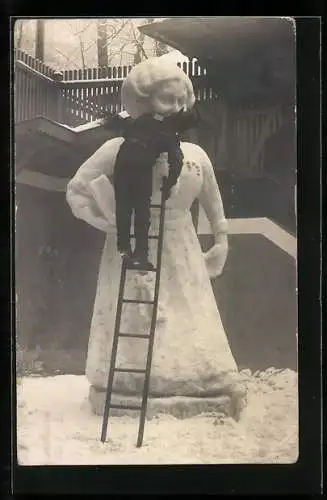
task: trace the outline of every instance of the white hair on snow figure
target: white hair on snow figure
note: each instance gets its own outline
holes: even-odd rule
[[[132,118],[136,118],[146,113],[161,112],[159,101],[164,105],[165,110],[164,114],[176,112],[175,103],[174,99],[179,99],[179,109],[191,110],[195,102],[194,92],[192,83],[190,79],[182,69],[178,67],[176,63],[169,61],[161,60],[161,58],[155,57],[141,62],[134,67],[123,82],[121,93],[122,104]]]

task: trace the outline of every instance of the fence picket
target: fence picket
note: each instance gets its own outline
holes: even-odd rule
[[[45,83],[43,82],[41,86],[41,95],[40,114],[42,115],[46,115],[47,98],[46,89],[47,87]]]
[[[22,94],[22,72],[17,72],[15,73],[14,84],[14,101],[15,121],[17,122],[21,121],[22,111],[23,102],[21,92]]]
[[[32,68],[33,68],[34,64],[33,66],[33,60],[32,56],[28,55],[27,58],[27,65]]]

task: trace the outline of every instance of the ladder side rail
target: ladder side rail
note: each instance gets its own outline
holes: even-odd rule
[[[151,321],[146,367],[141,411],[139,429],[137,441],[137,447],[142,446],[144,432],[145,420],[147,408],[150,380],[150,376],[155,333],[157,316],[158,303],[160,283],[161,269],[162,252],[164,232],[165,210],[164,189],[162,189],[160,211],[159,234],[157,252],[156,273],[156,277],[154,293],[154,302]]]
[[[124,262],[122,262],[122,269],[119,290],[116,315],[112,349],[108,379],[105,404],[104,410],[103,421],[101,436],[101,440],[103,443],[106,439],[108,423],[112,391],[113,382],[115,371],[116,359],[118,347],[121,318],[123,303],[123,299],[124,289],[126,277],[126,266]]]

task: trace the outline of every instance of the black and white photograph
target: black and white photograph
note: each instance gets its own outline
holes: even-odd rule
[[[196,16],[190,17],[87,17],[16,17],[12,37],[15,204],[16,385],[17,459],[20,466],[220,464],[296,464],[299,454],[297,252],[297,164],[296,23],[292,17]]]

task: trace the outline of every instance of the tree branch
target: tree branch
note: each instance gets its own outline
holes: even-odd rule
[[[82,39],[80,35],[78,36],[79,40],[80,48],[80,52],[82,63],[82,68],[84,71],[86,67],[85,62],[84,48]]]
[[[16,25],[18,25],[18,36],[16,44],[16,48],[18,49],[22,49],[21,48],[23,36],[23,21],[21,20],[17,20]]]
[[[136,32],[135,31],[135,27],[133,23],[133,21],[131,24],[134,41],[137,48],[138,49],[135,55],[135,59],[137,59],[137,56],[141,54],[139,53],[142,52],[145,59],[148,59],[148,57],[145,51],[143,46],[144,40],[144,35],[142,34],[140,34],[140,38],[137,38]]]

